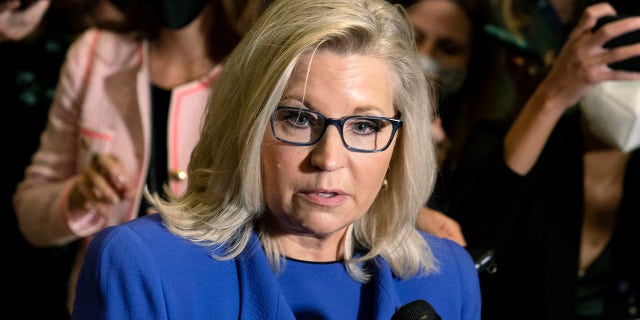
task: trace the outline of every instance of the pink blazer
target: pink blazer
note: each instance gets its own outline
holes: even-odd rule
[[[17,187],[13,200],[21,231],[29,242],[37,246],[57,246],[90,236],[103,227],[118,224],[136,217],[143,192],[131,201],[123,201],[112,206],[109,221],[102,221],[90,215],[71,221],[67,214],[67,195],[80,170],[87,165],[94,153],[110,153],[117,156],[130,174],[130,178],[141,192],[145,183],[150,153],[150,85],[147,43],[133,40],[123,35],[90,28],[80,36],[68,50],[65,62],[61,70],[59,82],[46,127],[41,136],[40,144],[25,172],[25,178]],[[202,119],[210,91],[209,86],[218,77],[223,65],[217,65],[201,79],[179,86],[172,90],[167,128],[169,183],[174,193],[179,194],[185,191],[187,180],[184,176],[191,152],[198,139]]]

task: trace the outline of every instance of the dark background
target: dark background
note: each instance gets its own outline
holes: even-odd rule
[[[23,319],[69,319],[65,309],[66,301],[66,283],[74,254],[74,245],[58,248],[35,248],[28,244],[19,232],[12,204],[12,196],[18,183],[23,179],[25,169],[38,146],[40,133],[44,128],[62,63],[68,46],[80,30],[75,24],[79,19],[64,8],[53,5],[58,1],[52,1],[51,7],[43,19],[42,23],[33,35],[19,42],[0,42],[0,107],[4,115],[1,129],[2,145],[6,175],[2,177],[0,213],[3,238],[2,247],[5,280],[3,288],[2,309],[5,314],[16,314]]]

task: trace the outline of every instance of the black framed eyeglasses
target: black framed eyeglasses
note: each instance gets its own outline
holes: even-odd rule
[[[366,153],[380,152],[386,150],[391,143],[397,130],[403,125],[403,121],[398,119],[375,116],[361,116],[357,115],[344,117],[339,119],[328,118],[318,112],[312,110],[282,106],[278,106],[271,117],[271,126],[274,137],[280,141],[299,146],[309,146],[315,144],[321,139],[329,125],[333,125],[337,127],[345,147],[350,151]]]

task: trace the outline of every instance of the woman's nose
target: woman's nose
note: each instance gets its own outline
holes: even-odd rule
[[[422,54],[424,54],[428,55],[432,57],[435,55],[435,42],[430,40],[431,39],[426,38],[419,44],[418,49]]]
[[[351,152],[344,145],[338,128],[334,126],[329,126],[326,130],[323,136],[313,147],[310,160],[312,165],[321,169],[324,171],[334,171],[344,166],[347,160],[348,153]]]

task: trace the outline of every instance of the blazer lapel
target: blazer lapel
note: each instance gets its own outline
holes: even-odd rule
[[[293,312],[281,294],[277,280],[268,262],[265,254],[256,235],[252,234],[246,250],[237,258],[236,262],[238,266],[241,295],[241,310],[240,319],[287,319],[296,320]]]
[[[391,319],[393,314],[402,304],[395,287],[391,270],[385,260],[378,257],[374,263],[369,263],[368,265],[372,271],[372,279],[374,287],[374,300],[373,311],[374,319],[382,319],[386,320]]]

